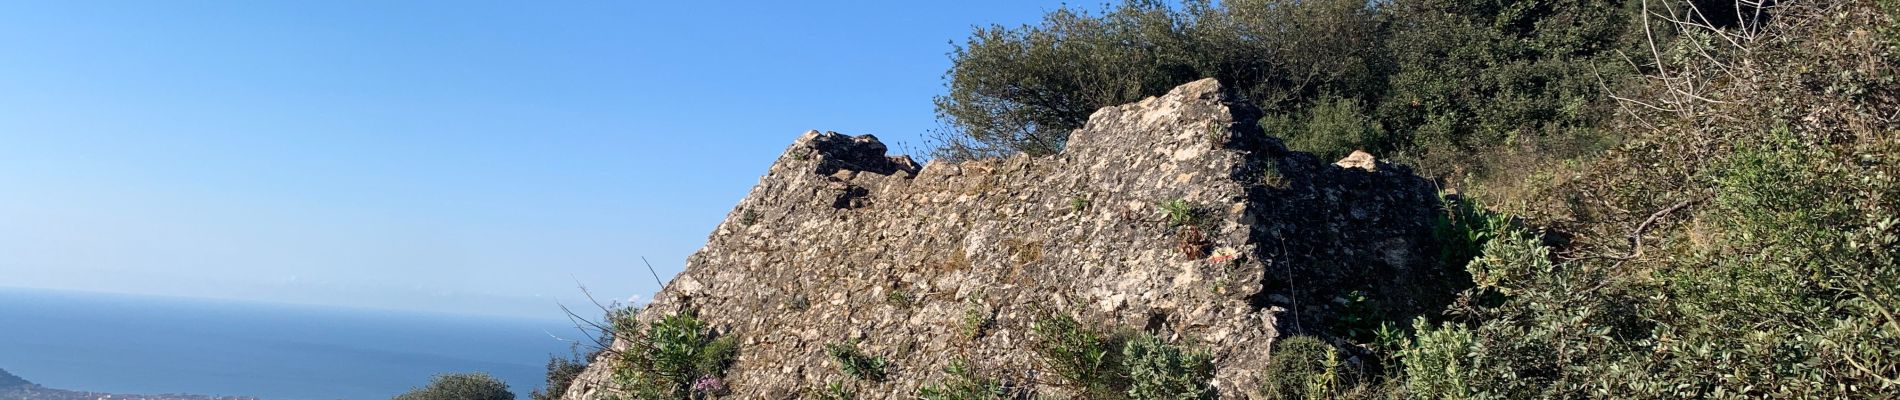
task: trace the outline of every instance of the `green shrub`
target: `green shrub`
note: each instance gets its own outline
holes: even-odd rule
[[[1434,328],[1422,319],[1416,320],[1413,329],[1417,332],[1415,342],[1402,351],[1400,356],[1404,364],[1404,379],[1402,388],[1406,397],[1426,399],[1467,399],[1477,397],[1474,388],[1481,388],[1484,380],[1474,356],[1483,350],[1477,347],[1477,340],[1473,333],[1461,326],[1450,324]]]
[[[439,375],[433,378],[428,386],[412,389],[405,393],[395,396],[392,400],[512,400],[516,397],[508,388],[507,384],[485,373],[455,373]]]
[[[1212,357],[1205,352],[1192,350],[1168,344],[1156,337],[1146,334],[1139,334],[1127,341],[1122,350],[1122,359],[1129,378],[1127,391],[1128,399],[1212,399],[1217,397],[1210,383],[1213,373]]]
[[[1207,211],[1183,199],[1176,199],[1159,203],[1158,207],[1169,226],[1178,229],[1197,228],[1206,223],[1209,217]]]
[[[1343,398],[1347,396],[1349,387],[1354,384],[1355,376],[1343,368],[1337,349],[1311,336],[1294,336],[1275,341],[1268,365],[1262,374],[1267,382],[1261,390],[1269,400],[1314,400]]]
[[[812,398],[823,400],[854,400],[856,397],[856,391],[839,382],[830,382],[822,389],[813,389],[810,394]]]
[[[1423,317],[1414,322],[1415,338],[1398,352],[1404,378],[1398,388],[1409,398],[1586,398],[1612,369],[1641,353],[1639,336],[1646,325],[1630,308],[1632,299],[1629,283],[1600,269],[1556,262],[1538,235],[1519,228],[1507,228],[1485,243],[1483,252],[1467,266],[1476,286],[1465,293],[1452,311],[1474,322],[1475,327],[1460,323],[1428,324]]]
[[[990,311],[980,303],[973,298],[966,306],[959,325],[960,333],[965,340],[975,340],[980,338],[994,325],[995,321]]]
[[[1462,197],[1449,195],[1442,192],[1439,195],[1440,210],[1434,217],[1432,230],[1435,243],[1439,250],[1439,264],[1448,269],[1461,270],[1482,252],[1484,245],[1501,231],[1509,226],[1508,216],[1488,211],[1475,202]]]
[[[886,293],[886,303],[901,309],[910,307],[915,304],[915,299],[909,290],[904,289],[900,287],[892,287]]]
[[[1395,390],[1403,398],[1878,398],[1900,391],[1900,323],[1891,316],[1900,291],[1900,267],[1893,255],[1900,237],[1900,205],[1888,200],[1900,195],[1891,160],[1870,155],[1900,149],[1900,143],[1849,147],[1803,137],[1785,128],[1731,142],[1693,184],[1708,200],[1678,201],[1632,217],[1617,231],[1632,232],[1618,250],[1587,249],[1584,257],[1564,257],[1545,244],[1548,240],[1521,228],[1506,228],[1490,238],[1468,266],[1476,287],[1451,309],[1464,321],[1434,325],[1418,320],[1414,339],[1397,354],[1404,371]],[[1672,225],[1661,221],[1707,221]]]
[[[1265,131],[1286,140],[1287,146],[1293,150],[1311,152],[1325,159],[1340,159],[1354,150],[1366,150],[1381,151],[1389,144],[1378,122],[1368,115],[1358,100],[1328,95],[1319,99],[1299,117],[1285,117],[1263,118],[1260,123]]]
[[[596,352],[585,356],[577,355],[571,358],[567,357],[551,356],[546,366],[545,380],[546,384],[544,388],[536,389],[530,393],[530,398],[534,400],[555,400],[560,398],[578,375],[587,367],[589,359],[600,353]]]
[[[950,91],[935,100],[938,113],[952,131],[938,135],[942,145],[936,152],[938,157],[952,160],[1017,153],[1050,154],[1063,148],[1068,131],[1080,127],[1095,108],[1137,100],[1199,77],[1191,61],[1195,55],[1180,43],[1186,38],[1176,29],[1182,17],[1158,1],[1130,1],[1108,13],[1099,16],[1065,6],[1048,13],[1039,25],[1014,28],[994,26],[976,28],[965,44],[952,50],[953,69],[948,73]]]
[[[720,388],[718,383],[737,354],[738,341],[732,336],[719,336],[691,313],[681,313],[663,317],[643,329],[626,329],[637,327],[638,323],[629,317],[624,317],[616,321],[622,332],[638,332],[631,340],[632,346],[618,353],[618,362],[614,371],[614,381],[633,397],[641,399],[682,399],[691,397],[696,391],[715,391]]]
[[[886,377],[886,368],[889,362],[884,357],[867,355],[857,348],[855,344],[839,343],[826,344],[827,353],[844,373],[857,379],[878,382],[882,382]]]
[[[1036,345],[1036,351],[1055,373],[1073,385],[1082,393],[1091,398],[1113,398],[1126,389],[1128,376],[1121,362],[1123,338],[1118,335],[1107,335],[1085,327],[1073,318],[1065,316],[1056,316],[1039,321],[1031,327],[1039,340]]]
[[[1485,242],[1483,246],[1484,251],[1467,265],[1467,270],[1476,286],[1481,289],[1492,290],[1508,296],[1518,294],[1537,283],[1542,274],[1551,272],[1556,267],[1552,262],[1549,248],[1540,244],[1537,236],[1518,230],[1508,230]]]
[[[1109,334],[1084,327],[1072,317],[1054,316],[1037,322],[1032,328],[1038,338],[1035,349],[1049,367],[1083,397],[1094,399],[1190,399],[1213,398],[1216,394],[1210,384],[1213,372],[1210,356],[1206,353],[1166,343],[1150,334],[1124,332]]]
[[[920,387],[917,397],[926,400],[962,400],[1007,399],[1011,398],[1011,393],[999,380],[979,376],[971,370],[966,360],[953,361],[945,370],[948,379],[944,381]]]
[[[1869,156],[1899,147],[1891,142],[1884,147],[1844,148],[1779,129],[1752,143],[1738,144],[1737,153],[1718,170],[1709,171],[1716,191],[1701,216],[1712,221],[1713,236],[1721,238],[1701,252],[1658,273],[1671,301],[1657,305],[1655,336],[1668,340],[1659,343],[1654,370],[1665,371],[1626,388],[1635,392],[1690,385],[1697,390],[1669,392],[1690,395],[1727,392],[1745,396],[1780,396],[1844,398],[1900,394],[1900,319],[1895,319],[1895,304],[1900,304],[1900,263],[1896,262],[1900,188],[1893,159]],[[1726,366],[1718,373],[1701,366],[1719,362]],[[1704,347],[1698,343],[1722,343],[1720,347]]]
[[[1252,0],[1166,2],[1154,0],[1126,0],[1095,11],[1062,6],[1034,25],[980,27],[952,51],[946,93],[934,101],[946,131],[937,132],[939,158],[953,160],[1018,153],[1050,154],[1064,147],[1069,132],[1080,127],[1095,109],[1137,101],[1191,81],[1211,77],[1266,111],[1262,124],[1270,134],[1281,136],[1295,149],[1336,157],[1356,149],[1397,153],[1441,174],[1486,163],[1467,157],[1484,149],[1571,143],[1594,143],[1614,105],[1606,91],[1634,77],[1633,63],[1644,63],[1649,49],[1633,47],[1644,32],[1623,9],[1636,2],[1625,0],[1480,1],[1476,0],[1312,1]]]
[[[1078,213],[1085,211],[1091,207],[1091,201],[1089,198],[1078,195],[1070,197],[1069,202],[1071,211]]]
[[[1391,323],[1384,318],[1385,311],[1376,300],[1371,299],[1364,291],[1355,290],[1346,293],[1340,298],[1347,301],[1339,309],[1336,318],[1333,322],[1333,329],[1340,337],[1359,342],[1369,342],[1375,339],[1375,335],[1378,329]]]

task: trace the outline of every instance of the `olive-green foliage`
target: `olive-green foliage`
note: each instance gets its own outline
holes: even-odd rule
[[[1310,336],[1294,336],[1275,341],[1268,365],[1262,373],[1265,382],[1262,392],[1269,400],[1311,400],[1334,399],[1348,397],[1357,377],[1344,366],[1338,351],[1332,346]]]
[[[643,329],[630,316],[616,319],[617,331],[638,333],[631,340],[633,346],[618,353],[618,363],[614,371],[614,380],[633,397],[641,399],[682,399],[692,397],[694,381],[706,378],[720,378],[736,356],[738,343],[734,337],[717,335],[690,312],[664,316]]]
[[[1195,77],[1194,54],[1183,44],[1187,37],[1178,30],[1183,20],[1162,1],[1131,1],[1102,16],[1066,7],[1047,14],[1039,25],[1014,28],[995,26],[976,28],[966,44],[952,50],[954,67],[949,73],[950,92],[935,99],[939,115],[956,133],[939,137],[946,142],[937,155],[954,159],[1015,153],[1046,154],[1059,150],[1066,140],[1067,131],[1079,127],[1094,110],[1105,105],[1118,104],[1163,91]]]
[[[585,356],[578,355],[571,357],[550,356],[545,374],[546,386],[531,391],[530,398],[534,400],[554,400],[560,398],[578,375],[586,368],[589,360],[600,352],[596,352]]]
[[[839,382],[830,382],[821,389],[812,389],[810,394],[812,398],[824,400],[852,400],[856,398],[856,391]]]
[[[959,330],[964,339],[969,340],[979,339],[991,329],[995,323],[992,312],[973,298],[966,306],[965,310],[960,322]]]
[[[1863,397],[1870,393],[1900,394],[1900,319],[1895,318],[1895,304],[1900,304],[1900,264],[1894,256],[1900,244],[1900,183],[1896,183],[1895,144],[1851,150],[1800,139],[1784,131],[1757,145],[1744,146],[1722,170],[1711,172],[1717,190],[1704,213],[1722,239],[1689,260],[1658,272],[1671,300],[1652,317],[1663,356],[1656,363],[1669,379],[1650,379],[1632,390],[1653,390],[1686,382],[1715,383],[1748,376],[1757,388],[1715,386],[1730,393],[1747,396],[1788,394],[1817,397]],[[1721,361],[1729,366],[1725,374],[1697,366]],[[1723,347],[1706,347],[1708,343],[1724,343]]]
[[[1260,124],[1268,134],[1284,138],[1288,147],[1294,150],[1311,152],[1328,159],[1342,158],[1353,150],[1388,147],[1390,143],[1378,121],[1371,117],[1359,100],[1328,95],[1317,101],[1302,113],[1272,115],[1262,119]]]
[[[1416,340],[1398,354],[1404,365],[1403,391],[1410,397],[1445,398],[1611,397],[1616,398],[1745,397],[1851,398],[1900,391],[1900,383],[1884,377],[1900,370],[1900,328],[1889,315],[1900,284],[1900,267],[1894,261],[1896,205],[1868,200],[1900,195],[1890,169],[1817,162],[1823,154],[1808,145],[1788,143],[1768,148],[1745,148],[1711,177],[1717,190],[1702,216],[1715,222],[1721,241],[1708,248],[1650,266],[1589,259],[1559,260],[1539,236],[1513,227],[1488,242],[1468,268],[1477,286],[1467,298],[1489,295],[1504,299],[1491,306],[1473,300],[1464,312],[1476,325],[1416,323]]]
[[[1416,337],[1400,354],[1404,364],[1404,378],[1401,389],[1408,397],[1426,399],[1464,399],[1475,398],[1473,390],[1487,379],[1474,365],[1478,363],[1474,356],[1479,352],[1472,333],[1462,326],[1449,324],[1436,329],[1421,319],[1415,323]]]
[[[1502,146],[1533,147],[1546,143],[1596,143],[1596,128],[1611,108],[1603,90],[1635,72],[1628,62],[1647,55],[1627,48],[1634,30],[1623,9],[1633,2],[1620,0],[1400,0],[1373,2],[1346,0],[1188,0],[1174,6],[1155,0],[1129,0],[1096,12],[1062,7],[1032,26],[979,28],[953,53],[947,93],[937,98],[937,109],[948,130],[939,133],[939,156],[952,160],[1012,153],[1049,154],[1063,147],[1068,132],[1081,126],[1095,109],[1161,94],[1176,85],[1212,76],[1265,110],[1262,126],[1300,150],[1338,156],[1355,149],[1409,154],[1412,159],[1449,166],[1477,164],[1460,157],[1482,149]],[[1571,153],[1573,149],[1539,149]]]
[[[1338,299],[1346,300],[1337,312],[1338,314],[1333,324],[1333,329],[1339,336],[1360,342],[1370,342],[1374,340],[1377,329],[1390,322],[1384,318],[1384,311],[1377,301],[1369,297],[1365,291],[1355,290],[1346,293]]]
[[[1129,378],[1127,394],[1130,399],[1169,399],[1188,400],[1217,398],[1210,383],[1213,373],[1212,357],[1204,352],[1171,345],[1152,335],[1140,334],[1129,339],[1122,349],[1122,362]]]
[[[1085,327],[1071,317],[1055,316],[1038,321],[1032,328],[1038,338],[1035,349],[1054,372],[1065,379],[1081,397],[1092,399],[1192,399],[1213,398],[1217,396],[1210,384],[1213,372],[1210,356],[1203,352],[1167,343],[1149,334],[1128,332],[1106,333]]]
[[[1482,254],[1470,262],[1468,269],[1476,287],[1468,290],[1455,313],[1481,322],[1475,328],[1453,323],[1431,325],[1421,318],[1413,324],[1417,337],[1398,354],[1406,378],[1400,388],[1408,397],[1427,398],[1584,398],[1606,373],[1593,367],[1612,365],[1634,354],[1642,337],[1643,324],[1625,300],[1634,294],[1619,286],[1606,284],[1611,278],[1600,269],[1556,263],[1541,236],[1521,228],[1506,228],[1484,244]]]
[[[1461,269],[1473,259],[1480,255],[1484,245],[1510,224],[1507,215],[1487,211],[1476,202],[1460,197],[1440,193],[1441,210],[1434,216],[1433,227],[1433,238],[1439,249],[1439,263],[1444,266]]]
[[[439,375],[433,378],[428,386],[412,389],[405,393],[393,397],[394,400],[513,400],[515,396],[504,382],[484,373],[454,373]]]
[[[1011,398],[1011,392],[1000,380],[984,377],[974,372],[966,361],[959,360],[944,369],[947,376],[945,381],[921,386],[916,397],[927,400],[961,400],[1006,399]]]
[[[886,369],[889,363],[886,359],[880,356],[870,356],[858,349],[854,343],[832,343],[825,346],[827,354],[837,363],[840,370],[848,375],[861,380],[880,382],[886,378]]]
[[[1121,335],[1108,335],[1083,326],[1073,318],[1066,316],[1056,316],[1039,321],[1031,327],[1039,339],[1035,349],[1052,370],[1089,398],[1116,398],[1127,385],[1127,375],[1122,366],[1120,349],[1125,340]]]
[[[1189,202],[1184,199],[1175,199],[1157,204],[1164,218],[1171,228],[1197,228],[1209,221],[1208,211]]]
[[[1086,197],[1080,196],[1079,195],[1070,198],[1069,203],[1072,212],[1080,212],[1088,210],[1091,204],[1091,200]]]
[[[1893,45],[1894,50],[1900,50],[1900,22],[1900,18],[1895,18],[1900,15],[1900,0],[1877,0],[1876,2],[1880,10],[1886,14],[1888,22],[1884,24],[1877,25],[1875,28],[1885,35],[1889,43]]]
[[[899,287],[893,287],[886,292],[886,303],[898,308],[908,308],[915,304],[915,300],[910,291]]]
[[[1392,69],[1386,77],[1387,91],[1378,99],[1378,116],[1387,129],[1404,134],[1393,144],[1428,163],[1455,162],[1479,149],[1500,145],[1537,143],[1540,136],[1597,135],[1590,128],[1598,125],[1611,109],[1604,88],[1631,74],[1630,61],[1640,62],[1645,53],[1626,50],[1626,37],[1641,35],[1641,28],[1627,22],[1634,13],[1625,11],[1629,1],[1577,0],[1396,0],[1381,8],[1385,28],[1382,45]]]
[[[1415,336],[1396,354],[1403,367],[1392,389],[1397,398],[1892,398],[1900,394],[1900,264],[1894,256],[1900,237],[1900,128],[1890,113],[1900,101],[1894,44],[1866,29],[1894,23],[1870,0],[1818,3],[1782,3],[1773,20],[1786,22],[1754,32],[1665,25],[1657,47],[1662,56],[1654,87],[1630,94],[1632,131],[1619,147],[1579,167],[1550,190],[1547,202],[1523,205],[1533,219],[1559,229],[1548,233],[1513,226],[1497,232],[1467,266],[1476,286],[1451,308],[1450,321],[1415,323]]]

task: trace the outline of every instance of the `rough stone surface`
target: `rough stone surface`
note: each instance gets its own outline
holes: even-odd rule
[[[1355,150],[1345,158],[1338,161],[1334,165],[1344,168],[1357,168],[1369,171],[1377,171],[1378,167],[1378,163],[1375,157],[1369,153],[1363,151]]]
[[[1430,223],[1437,201],[1431,185],[1397,165],[1347,169],[1286,148],[1256,128],[1257,111],[1224,95],[1218,81],[1191,82],[1162,96],[1095,112],[1059,155],[931,164],[920,168],[906,157],[888,157],[875,137],[809,132],[795,141],[673,280],[637,318],[645,322],[689,307],[723,334],[740,337],[741,353],[725,379],[731,398],[802,398],[834,381],[855,388],[860,398],[913,398],[920,385],[940,380],[951,361],[965,358],[979,369],[1060,396],[1064,389],[1032,350],[1031,323],[1050,314],[1067,314],[1095,327],[1140,329],[1212,352],[1217,368],[1215,383],[1224,398],[1253,398],[1274,338],[1292,334],[1332,335],[1347,293],[1358,291],[1398,318],[1443,300],[1452,290],[1435,285],[1445,272],[1431,270]],[[881,383],[856,381],[840,372],[824,352],[824,345],[853,340],[868,353],[891,359],[890,378]],[[605,357],[584,372],[563,398],[593,400],[613,393]],[[1172,227],[1160,204],[1176,200],[1192,205],[1203,217],[1197,229]],[[994,324],[975,340],[961,333],[964,317],[972,307],[994,318]]]

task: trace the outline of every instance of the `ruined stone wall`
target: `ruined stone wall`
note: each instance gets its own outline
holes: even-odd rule
[[[887,157],[875,137],[809,132],[795,141],[639,318],[645,321],[689,307],[721,333],[740,338],[740,354],[725,380],[733,398],[799,398],[831,382],[844,382],[864,398],[912,398],[920,384],[940,379],[947,364],[962,358],[986,372],[1025,382],[1057,382],[1031,349],[1030,324],[1047,315],[1066,314],[1097,327],[1142,329],[1213,352],[1217,368],[1216,385],[1224,397],[1250,397],[1274,338],[1300,331],[1322,335],[1349,290],[1368,293],[1396,314],[1443,291],[1418,289],[1441,273],[1430,269],[1429,223],[1435,198],[1431,186],[1402,167],[1363,159],[1349,168],[1290,151],[1258,129],[1254,108],[1229,98],[1216,81],[1203,79],[1138,103],[1098,110],[1059,155],[917,165],[905,157]],[[848,341],[893,361],[884,383],[857,382],[842,374],[824,352],[824,345]],[[611,392],[606,362],[597,361],[566,394],[567,399],[598,399]],[[1160,205],[1178,200],[1202,214],[1197,228],[1177,228]],[[975,340],[961,332],[965,313],[974,308],[993,317],[995,323]]]

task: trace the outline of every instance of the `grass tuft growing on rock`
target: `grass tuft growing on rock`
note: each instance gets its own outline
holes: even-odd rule
[[[858,379],[875,382],[883,382],[887,377],[887,368],[890,361],[880,356],[871,356],[858,349],[854,343],[834,343],[826,345],[825,351],[837,364],[841,372]]]
[[[924,400],[961,400],[1006,399],[1011,398],[1011,392],[1001,381],[980,376],[973,371],[966,360],[953,361],[944,371],[948,376],[945,381],[925,385],[919,389],[917,397]]]

